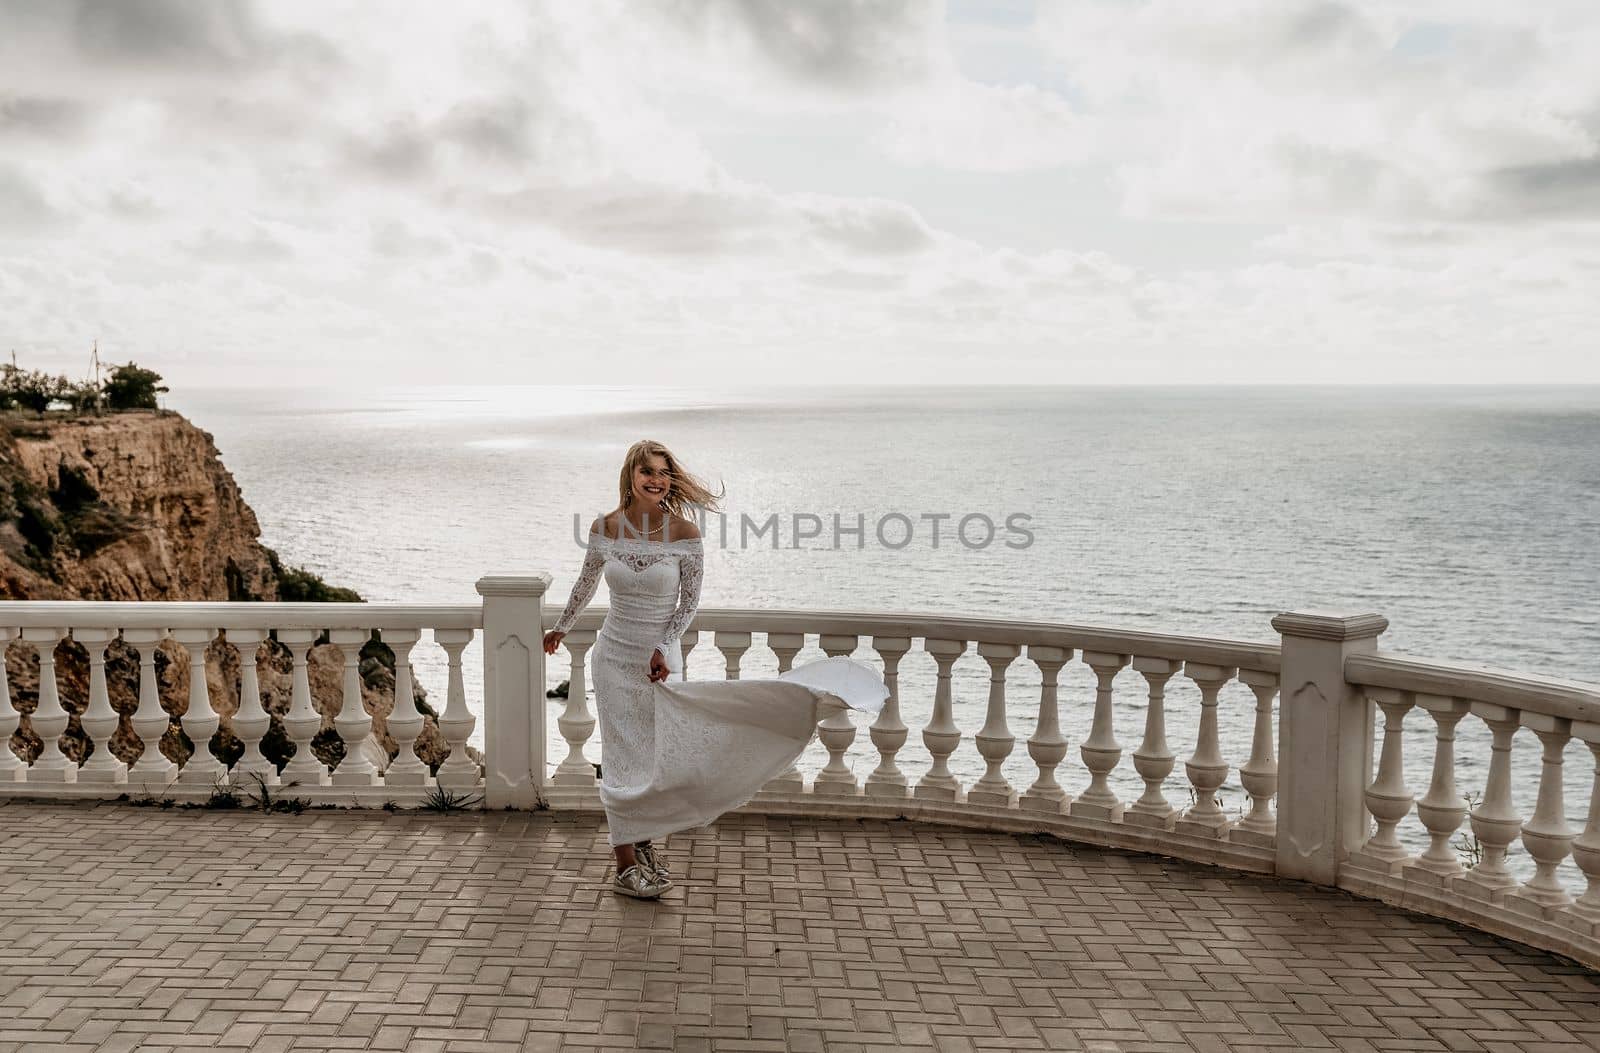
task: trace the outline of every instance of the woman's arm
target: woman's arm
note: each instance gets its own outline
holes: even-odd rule
[[[598,530],[592,529],[585,558],[563,613],[552,631],[563,634],[569,631],[579,615],[593,598],[604,567],[604,555],[598,542]]]
[[[684,544],[679,554],[679,594],[676,607],[666,627],[660,648],[663,654],[679,639],[687,629],[698,609],[704,570],[704,553],[699,537],[695,537],[692,544]]]

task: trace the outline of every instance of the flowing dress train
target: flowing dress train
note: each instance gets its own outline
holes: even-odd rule
[[[818,721],[849,708],[875,715],[887,697],[887,688],[875,670],[850,658],[836,657],[802,665],[776,678],[685,682],[680,639],[697,610],[704,569],[703,543],[698,538],[670,541],[591,534],[584,563],[556,630],[568,632],[604,577],[611,602],[589,657],[603,750],[600,798],[607,815],[611,846],[653,839],[706,824],[751,799],[764,784],[788,768],[814,737]],[[651,654],[659,647],[671,673],[665,682],[651,682],[647,676]]]

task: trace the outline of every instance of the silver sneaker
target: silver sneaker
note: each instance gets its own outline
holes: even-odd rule
[[[651,874],[640,865],[636,863],[617,874],[612,882],[612,892],[638,899],[657,899],[665,889],[654,881]]]
[[[674,886],[672,881],[664,853],[655,847],[652,842],[647,841],[634,844],[636,860],[649,871],[654,881],[663,891]]]

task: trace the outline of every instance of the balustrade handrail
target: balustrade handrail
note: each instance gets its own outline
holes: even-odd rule
[[[481,629],[484,623],[482,603],[451,605],[424,605],[389,603],[184,602],[165,601],[0,601],[0,626],[19,628],[224,629],[228,628],[261,630],[303,628],[327,629]]]
[[[1058,647],[1076,650],[1184,661],[1277,673],[1280,663],[1280,645],[1276,642],[1244,641],[1157,633],[1134,629],[992,618],[967,614],[945,615],[892,611],[876,612],[792,609],[701,608],[689,627],[690,631],[799,633],[937,639]],[[590,606],[576,621],[574,629],[595,631],[604,623],[605,606]],[[553,627],[561,611],[546,610],[545,628]]]
[[[1345,677],[1350,684],[1433,695],[1489,704],[1566,719],[1600,722],[1600,685],[1540,676],[1465,663],[1449,663],[1388,653],[1348,655],[1344,663]]]

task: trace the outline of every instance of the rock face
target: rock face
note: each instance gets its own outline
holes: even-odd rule
[[[279,599],[286,572],[276,554],[259,542],[260,526],[208,434],[177,414],[146,412],[71,420],[0,422],[0,599],[263,601]],[[274,719],[261,749],[281,767],[295,751],[279,721],[290,705],[292,661],[288,649],[270,639],[257,652],[262,705]],[[314,706],[324,717],[324,730],[313,744],[313,753],[330,765],[341,759],[345,748],[330,729],[342,704],[343,655],[335,645],[320,643],[309,652],[309,676]],[[210,748],[229,763],[243,751],[228,720],[238,707],[240,683],[238,650],[220,638],[207,648],[207,684],[213,706],[223,719]],[[95,747],[85,738],[78,719],[88,703],[88,659],[83,646],[65,640],[56,651],[59,694],[72,719],[60,746],[81,763]],[[138,663],[135,650],[117,641],[108,651],[107,679],[111,705],[124,718],[108,746],[120,759],[133,760],[142,748],[127,719],[137,708]],[[362,649],[362,700],[374,719],[375,742],[389,758],[398,750],[385,725],[394,702],[393,652],[374,639]],[[4,653],[12,703],[25,717],[37,706],[39,662],[33,645],[15,642]],[[170,640],[155,654],[161,700],[169,714],[181,715],[188,706],[188,653]],[[419,686],[414,695],[427,720],[416,753],[426,763],[437,766],[449,752]],[[161,741],[162,753],[181,764],[194,747],[174,725]],[[26,719],[9,746],[30,763],[42,746]]]
[[[277,598],[275,558],[260,542],[257,518],[222,462],[211,436],[176,414],[143,412],[47,423],[13,422],[0,442],[0,599],[181,600],[268,600]]]

